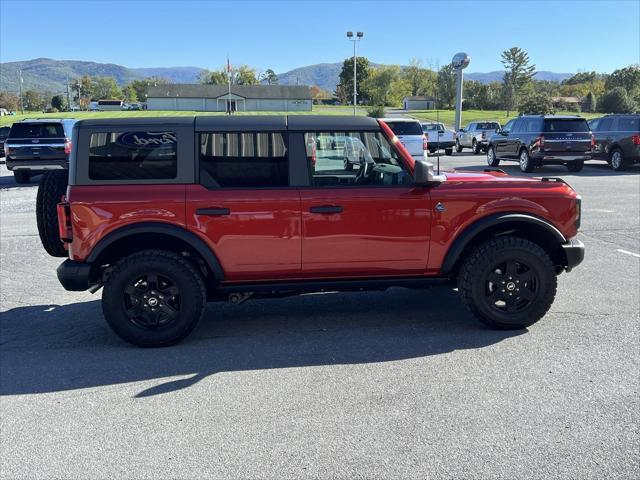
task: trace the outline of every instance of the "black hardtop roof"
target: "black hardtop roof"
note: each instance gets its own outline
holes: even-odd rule
[[[370,117],[358,116],[322,115],[241,115],[234,116],[222,115],[203,115],[201,116],[147,117],[108,118],[80,120],[75,124],[79,127],[107,127],[112,126],[118,128],[130,126],[152,126],[156,125],[193,126],[196,131],[253,131],[257,130],[278,131],[291,130],[296,131],[319,131],[323,130],[336,131],[352,129],[367,130],[374,130],[379,128],[378,121]]]

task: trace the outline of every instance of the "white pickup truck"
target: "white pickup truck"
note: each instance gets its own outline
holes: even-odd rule
[[[444,149],[446,155],[452,155],[454,144],[455,146],[456,133],[452,130],[446,129],[443,123],[435,122],[422,122],[421,124],[423,132],[427,136],[428,146],[428,150],[431,155],[440,149]]]

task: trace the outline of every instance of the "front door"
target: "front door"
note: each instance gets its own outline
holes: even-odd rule
[[[429,250],[431,207],[429,188],[412,186],[412,177],[394,149],[380,131],[352,132],[304,132],[307,149],[307,162],[311,171],[309,188],[301,189],[301,202],[303,237],[302,258],[302,274],[307,277],[328,278],[419,275],[426,271]]]
[[[199,134],[199,184],[187,185],[186,202],[188,227],[206,241],[220,262],[227,281],[267,280],[298,277],[301,269],[301,227],[299,190],[289,187],[288,152],[285,135],[281,132],[208,132]]]

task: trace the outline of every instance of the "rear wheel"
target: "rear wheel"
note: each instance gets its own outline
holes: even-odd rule
[[[44,173],[40,182],[38,189],[36,201],[36,216],[38,231],[42,245],[49,255],[56,257],[66,257],[68,254],[59,236],[59,230],[57,212],[57,205],[62,197],[66,192],[68,181],[68,170],[52,170]]]
[[[31,172],[27,170],[16,170],[12,173],[14,173],[14,179],[17,184],[27,184],[30,182],[31,176]]]
[[[460,153],[461,151],[462,153],[463,148],[460,144],[458,139],[456,139],[455,148],[456,148],[456,152]]]
[[[446,148],[445,151],[445,155],[450,156],[453,154],[453,149],[451,148]]]
[[[472,143],[472,150],[474,154],[478,154],[482,151],[481,150],[479,143],[474,139]]]
[[[583,169],[584,165],[584,161],[574,161],[576,162],[569,163],[566,165],[568,170],[571,172],[579,172]]]
[[[119,261],[106,280],[102,300],[102,308],[107,322],[117,335],[127,342],[144,347],[160,347],[177,343],[189,334],[196,326],[202,315],[206,300],[206,292],[202,277],[186,259],[174,253],[160,250],[147,250],[132,255]]]
[[[519,156],[519,165],[522,172],[526,172],[528,173],[533,171],[534,167],[533,163],[531,160],[527,150],[526,149],[522,149]]]
[[[542,318],[549,309],[555,297],[557,286],[557,279],[553,262],[547,253],[539,245],[518,237],[504,236],[489,240],[477,246],[463,262],[458,279],[459,290],[467,307],[483,323],[489,326],[502,329],[520,329],[530,326]]]
[[[612,168],[616,171],[623,171],[626,167],[626,163],[622,151],[618,148],[611,151],[610,158],[610,163]]]
[[[499,165],[500,161],[495,155],[495,151],[493,146],[488,147],[487,156],[487,164],[490,166],[494,167]]]

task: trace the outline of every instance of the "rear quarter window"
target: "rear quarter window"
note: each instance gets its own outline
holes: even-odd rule
[[[155,179],[172,179],[177,177],[177,146],[176,133],[171,131],[129,131],[127,132],[114,132],[92,133],[90,137],[89,152],[89,179],[94,180],[132,180]]]
[[[29,123],[19,122],[12,125],[9,137],[12,138],[64,138],[65,136],[64,130],[62,124],[58,123]]]
[[[617,130],[623,132],[636,132],[636,133],[640,131],[640,116],[636,117],[618,117],[618,126]]]
[[[544,119],[544,132],[590,132],[589,125],[588,125],[585,119]]]
[[[384,121],[391,129],[396,135],[422,135],[423,133],[421,126],[418,122],[404,122]]]

